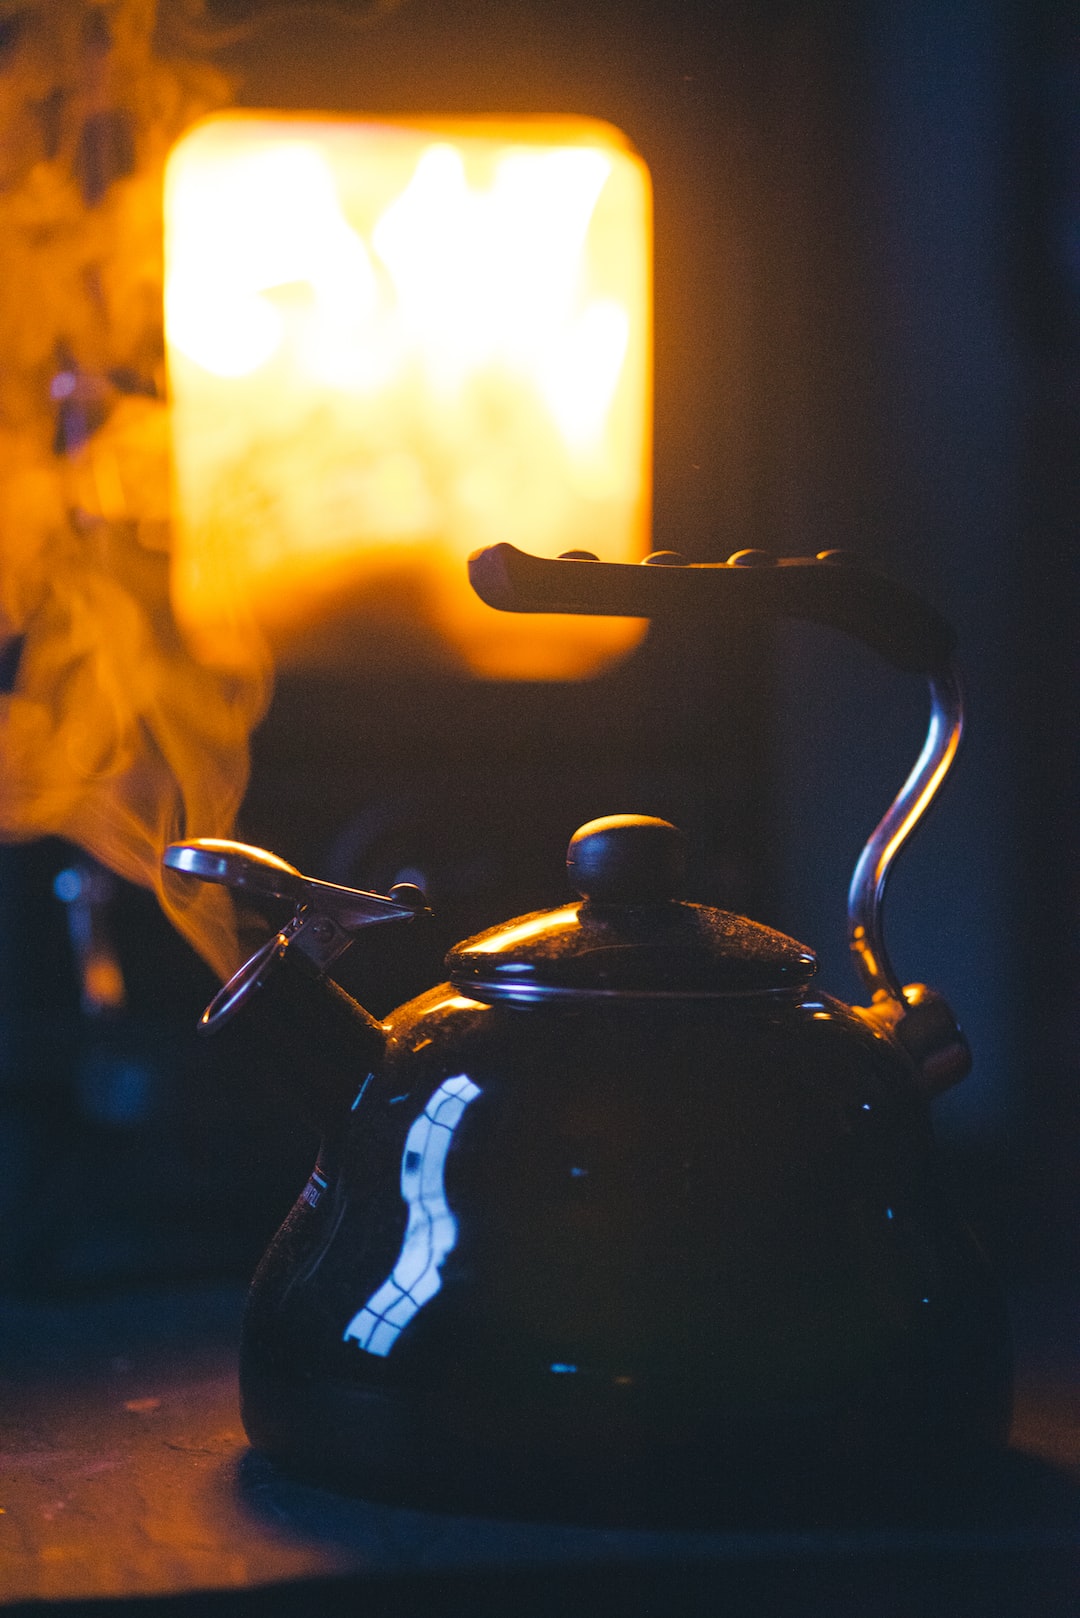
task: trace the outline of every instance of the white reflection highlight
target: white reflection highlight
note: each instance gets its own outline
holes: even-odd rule
[[[446,1201],[443,1173],[451,1139],[468,1105],[482,1092],[463,1074],[446,1079],[434,1092],[421,1115],[413,1123],[406,1138],[401,1175],[401,1194],[410,1211],[401,1252],[391,1276],[375,1291],[349,1323],[343,1335],[369,1353],[385,1358],[402,1330],[441,1287],[439,1269],[456,1242],[457,1223]]]

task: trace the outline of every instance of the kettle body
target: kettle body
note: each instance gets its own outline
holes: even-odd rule
[[[488,1002],[447,981],[388,1018],[383,1061],[354,1075],[356,1095],[254,1278],[244,1322],[240,1372],[243,1421],[253,1445],[302,1473],[369,1493],[463,1509],[632,1510],[754,1500],[937,1463],[950,1452],[1004,1441],[1009,1401],[1008,1337],[1000,1296],[980,1252],[938,1180],[927,1104],[902,1049],[853,1010],[804,986],[780,992],[695,998],[597,997]]]
[[[945,778],[961,738],[962,708],[948,627],[920,601],[833,553],[778,562],[751,551],[722,564],[627,566],[574,557],[548,562],[499,545],[469,561],[474,587],[499,609],[654,614],[709,607],[801,616],[852,631],[901,669],[929,677],[931,721],[922,753],[858,860],[849,895],[849,939],[870,1003],[852,1008],[816,991],[812,950],[748,919],[680,900],[686,853],[676,828],[641,815],[590,822],[572,838],[567,862],[581,901],[502,924],[450,951],[446,980],[378,1025],[325,975],[360,927],[412,917],[425,901],[415,889],[376,896],[310,879],[265,851],[208,839],[170,846],[163,860],[175,872],[295,903],[295,917],[226,984],[202,1019],[211,1032],[249,1003],[282,1052],[282,1078],[304,1097],[324,1136],[318,1164],[255,1275],[245,1316],[240,1368],[243,1421],[253,1445],[297,1471],[367,1493],[453,1508],[713,1517],[846,1497],[1004,1442],[1011,1403],[1009,1337],[1001,1294],[939,1178],[930,1125],[931,1097],[966,1074],[970,1052],[941,995],[898,979],[881,939],[880,908],[890,864]]]

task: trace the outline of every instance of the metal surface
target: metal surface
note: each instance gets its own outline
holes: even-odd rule
[[[479,1001],[490,1003],[586,1005],[593,1002],[644,1003],[673,1003],[731,1001],[784,1004],[796,1000],[806,992],[802,984],[772,989],[714,990],[676,989],[672,990],[577,988],[521,981],[490,979],[451,979],[455,987]]]
[[[297,930],[295,919],[288,928],[272,937],[238,969],[206,1007],[198,1024],[198,1032],[205,1034],[214,1033],[234,1016],[279,964],[286,948]]]
[[[423,894],[410,884],[400,884],[385,896],[309,878],[271,852],[250,845],[219,839],[195,839],[168,845],[161,859],[165,867],[181,875],[218,884],[261,898],[287,899],[297,907],[294,918],[241,966],[208,1005],[198,1025],[201,1033],[211,1034],[232,1018],[276,968],[289,948],[296,948],[319,974],[349,947],[355,933],[364,927],[381,923],[410,920],[425,909]]]
[[[309,908],[348,930],[383,920],[404,919],[423,908],[423,897],[408,884],[400,884],[389,897],[307,877],[272,852],[246,844],[216,839],[197,839],[168,845],[163,855],[163,865],[179,874],[226,886],[262,898],[281,898]]]
[[[297,869],[269,851],[230,840],[202,838],[168,845],[161,860],[166,868],[182,874],[247,892],[259,897],[301,899],[305,879]]]
[[[885,948],[882,932],[882,905],[888,876],[899,851],[937,793],[956,755],[963,729],[963,704],[961,686],[954,668],[929,678],[931,709],[929,725],[922,751],[892,804],[871,835],[855,867],[848,894],[849,941],[861,979],[874,999],[886,997],[902,1006],[906,1004],[904,990]]]

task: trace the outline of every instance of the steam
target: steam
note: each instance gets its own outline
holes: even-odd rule
[[[220,889],[163,890],[159,856],[165,843],[180,836],[228,835],[247,782],[249,735],[269,699],[269,667],[253,629],[243,638],[244,656],[224,671],[198,660],[179,636],[169,603],[170,471],[162,338],[162,174],[166,154],[184,126],[229,98],[226,82],[206,64],[162,59],[154,53],[155,0],[43,0],[14,8],[0,0],[0,642],[20,648],[13,689],[0,696],[0,838],[10,841],[54,833],[74,841],[122,876],[155,889],[172,919],[219,974],[230,972],[237,958],[231,907]]]

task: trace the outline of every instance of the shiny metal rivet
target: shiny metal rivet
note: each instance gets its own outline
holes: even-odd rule
[[[775,560],[770,553],[760,549],[748,548],[734,552],[727,560],[727,565],[738,567],[749,567],[773,565]]]
[[[427,900],[425,892],[416,884],[407,881],[398,883],[390,888],[388,896],[394,903],[408,909],[415,910],[424,910],[427,906]]]

